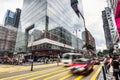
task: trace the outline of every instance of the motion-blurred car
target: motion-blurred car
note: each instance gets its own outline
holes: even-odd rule
[[[100,64],[100,60],[98,58],[94,58],[93,57],[92,62],[95,62],[93,63],[99,65]]]
[[[104,58],[100,57],[102,58],[99,58],[100,61],[104,61]]]
[[[71,65],[70,66],[68,69],[70,69],[72,73],[77,73],[84,74],[92,70],[93,70],[94,63],[89,59],[83,58],[78,59],[74,60],[74,63]]]

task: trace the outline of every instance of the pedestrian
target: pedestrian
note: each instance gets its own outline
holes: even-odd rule
[[[104,66],[106,73],[109,71],[110,65],[109,66],[110,61],[110,57],[109,56],[105,56],[105,58],[103,62],[104,62]]]
[[[119,61],[119,56],[116,56],[116,54],[113,58],[112,64],[113,68],[113,75],[115,79],[116,80],[120,80],[119,76],[120,78],[120,72],[119,63],[118,59]]]
[[[113,66],[112,65],[113,57],[114,56],[110,55],[110,62],[107,64],[111,67],[109,69],[110,75],[113,75]]]

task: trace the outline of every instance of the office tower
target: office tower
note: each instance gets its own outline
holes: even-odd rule
[[[12,12],[11,10],[7,10],[4,21],[4,26],[10,25],[14,27],[18,28],[19,24],[20,17],[21,13],[21,9],[18,8],[17,7],[16,12]]]
[[[105,36],[106,44],[107,49],[109,50],[113,48],[113,42],[110,34],[110,30],[109,25],[106,14],[106,10],[104,10],[103,12],[102,10],[102,15],[103,23],[103,27]]]
[[[82,49],[83,43],[81,35],[82,32],[85,31],[84,24],[82,5],[82,0],[75,0],[73,1],[77,2],[77,8],[79,11],[79,17],[78,15],[74,9],[72,8],[71,3],[72,3],[71,0],[24,0],[23,7],[21,15],[21,20],[18,32],[17,39],[16,47],[16,51],[21,52],[31,52],[36,53],[55,54],[67,52],[78,52],[82,51]]]

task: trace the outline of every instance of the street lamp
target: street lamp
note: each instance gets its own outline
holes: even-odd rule
[[[80,32],[80,30],[78,30],[76,29],[75,31],[77,44],[77,53],[79,49],[78,40],[78,33],[77,35],[78,31]],[[74,33],[74,32],[73,31],[73,33]]]
[[[31,63],[31,71],[33,71],[33,66],[34,56],[32,52]],[[33,39],[34,37],[31,33],[31,50],[33,50],[32,46],[33,48]]]

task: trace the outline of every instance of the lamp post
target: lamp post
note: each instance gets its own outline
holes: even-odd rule
[[[77,44],[77,53],[79,49],[78,40],[78,34],[77,36],[78,30],[80,32],[80,30],[79,30],[76,29],[75,31]]]
[[[32,52],[31,63],[31,71],[33,71],[33,66],[34,56]],[[33,39],[34,37],[31,33],[31,50],[33,50],[32,46],[33,48]]]

